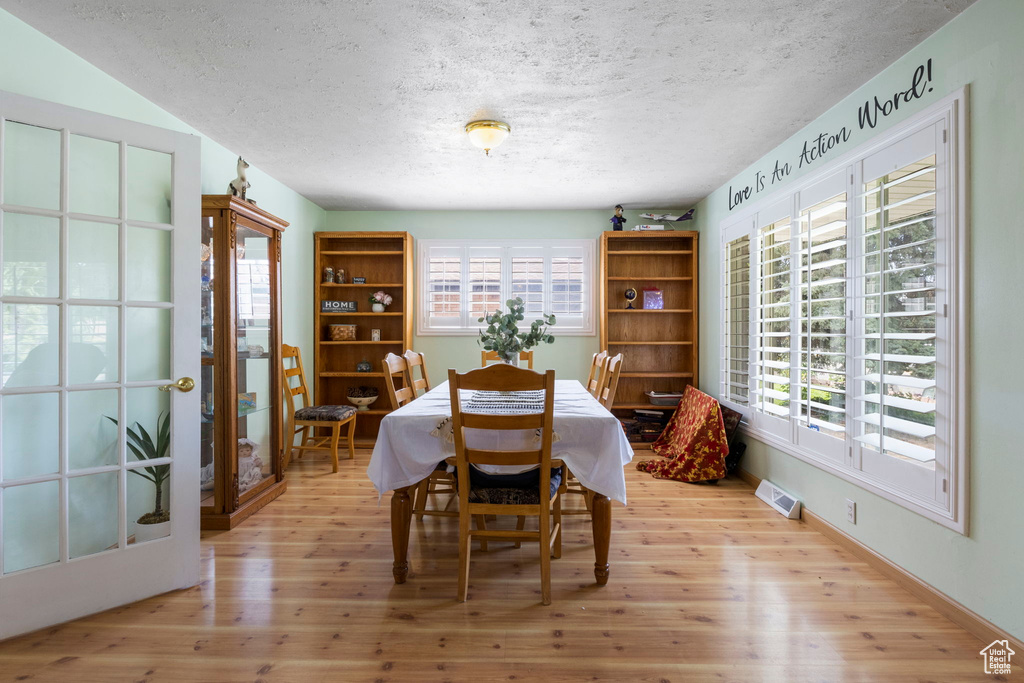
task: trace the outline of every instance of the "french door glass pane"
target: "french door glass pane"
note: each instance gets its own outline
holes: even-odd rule
[[[57,218],[5,212],[3,218],[3,292],[5,296],[36,297],[56,298],[59,294],[60,279],[59,222]]]
[[[69,469],[75,470],[108,465],[118,464],[117,438],[118,428],[108,417],[118,419],[118,390],[110,389],[95,391],[74,391],[68,393],[68,447]]]
[[[25,304],[3,304],[3,338],[2,349],[3,377],[5,387],[53,386],[59,382],[58,347],[59,307],[55,305]]]
[[[117,381],[118,377],[118,329],[119,309],[114,306],[68,306],[68,381],[71,385]]]
[[[129,307],[126,310],[126,347],[127,381],[170,379],[170,347],[171,317],[169,309]]]
[[[3,477],[6,481],[55,473],[59,470],[59,395],[55,393],[35,394],[9,394],[2,398],[2,421],[5,426],[1,433],[3,453]]]
[[[76,220],[70,220],[69,225],[68,271],[69,285],[68,295],[72,298],[113,300],[118,298],[118,250],[118,225]]]
[[[169,528],[158,532],[149,522],[158,522],[170,511],[170,486],[171,464],[129,469],[126,475],[127,504],[126,509],[127,534],[135,537],[133,542],[138,543],[147,540],[144,536],[163,537],[170,535]],[[161,482],[158,495],[155,481]]]
[[[97,553],[118,546],[118,472],[106,472],[97,474],[70,478],[68,482],[68,516],[69,558],[75,558]]]
[[[79,135],[71,134],[69,145],[69,212],[111,217],[119,217],[119,178],[120,148],[117,143]]]
[[[61,137],[60,131],[6,120],[5,125],[4,164],[4,202],[9,205],[16,205],[55,210],[60,209]]]
[[[171,286],[171,232],[165,230],[134,227],[129,227],[127,238],[127,299],[134,301],[149,301],[166,302],[170,300]]]
[[[59,561],[59,481],[48,481],[28,485],[8,487],[3,492],[3,527],[2,531],[3,555],[3,573],[7,574],[21,570],[53,563]]]
[[[127,207],[128,219],[156,223],[171,223],[172,173],[172,158],[170,154],[129,146],[127,150]]]

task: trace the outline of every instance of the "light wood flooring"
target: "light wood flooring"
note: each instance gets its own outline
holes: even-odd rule
[[[235,530],[203,533],[201,585],[0,643],[0,680],[55,681],[541,681],[958,681],[1000,680],[982,673],[981,642],[803,523],[786,520],[756,499],[747,484],[735,478],[713,487],[661,481],[627,467],[629,507],[614,504],[610,583],[595,587],[589,521],[583,516],[566,517],[563,557],[552,562],[553,605],[541,606],[536,544],[516,550],[506,543],[492,543],[490,553],[474,552],[468,603],[456,603],[457,519],[412,520],[409,582],[393,584],[388,495],[380,504],[364,473],[370,452],[362,450],[334,476],[323,457],[309,456],[290,467],[288,492]]]

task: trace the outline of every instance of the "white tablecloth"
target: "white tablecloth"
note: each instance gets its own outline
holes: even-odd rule
[[[554,430],[560,439],[552,447],[553,457],[562,459],[580,482],[589,489],[626,504],[624,466],[630,463],[634,454],[618,420],[602,406],[576,380],[556,380],[554,407]],[[379,494],[418,483],[429,475],[440,461],[454,454],[454,445],[430,434],[451,414],[448,382],[444,381],[427,393],[383,418],[367,473]],[[493,432],[470,430],[477,433],[466,437],[488,435],[489,444],[473,438],[470,445],[479,448],[532,448],[522,432]]]

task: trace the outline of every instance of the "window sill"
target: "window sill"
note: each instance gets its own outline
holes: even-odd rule
[[[897,489],[883,485],[856,470],[840,467],[833,463],[822,458],[812,451],[797,446],[772,434],[756,429],[744,421],[741,425],[742,434],[827,472],[868,491],[904,508],[963,535],[967,535],[966,518],[957,519],[948,511],[908,497]]]

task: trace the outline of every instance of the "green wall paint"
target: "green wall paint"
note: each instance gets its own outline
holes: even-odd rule
[[[0,69],[0,89],[10,92],[201,136],[201,187],[204,194],[223,194],[236,174],[237,155],[211,140],[105,73],[5,11],[0,11]],[[249,194],[260,207],[291,223],[284,235],[282,250],[283,325],[285,343],[300,345],[306,358],[312,358],[313,321],[309,271],[312,267],[312,231],[323,229],[326,214],[324,210],[252,166],[247,173],[252,186]]]
[[[964,85],[970,84],[969,105],[969,316],[970,536],[960,535],[836,477],[750,438],[744,467],[796,494],[808,507],[839,528],[1017,637],[1024,637],[1024,596],[1018,584],[1024,565],[1024,526],[1021,522],[1020,482],[1024,481],[1024,460],[1019,455],[1024,364],[1006,361],[1024,335],[1024,321],[1018,313],[1021,282],[1019,259],[1024,249],[1020,218],[1024,213],[1024,194],[1020,190],[1023,133],[1018,116],[1024,108],[1024,4],[1016,0],[981,0],[906,55],[731,181],[733,187],[747,185],[756,170],[771,169],[776,158],[796,159],[804,140],[853,122],[854,136],[809,169],[815,170]],[[728,182],[701,203],[696,211],[701,232],[701,322],[702,348],[715,349],[720,345],[720,222],[728,216]],[[869,97],[907,89],[914,68],[932,57],[935,91],[885,120],[872,133],[856,129],[856,110]],[[718,394],[719,354],[703,353],[701,367],[703,389]],[[846,522],[844,498],[858,501],[857,525]],[[796,170],[778,189],[802,175]]]
[[[452,239],[465,238],[488,239],[599,239],[602,232],[610,227],[611,211],[582,210],[576,211],[356,211],[327,212],[328,230],[347,231],[369,230],[373,231],[394,230],[408,231],[415,239]],[[447,376],[448,367],[464,371],[478,366],[481,348],[472,336],[416,336],[414,327],[414,349],[426,354],[429,372],[433,381],[438,383]],[[592,354],[598,351],[599,336],[560,336],[556,335],[556,340],[552,345],[544,344],[535,350],[535,369],[554,368],[559,378],[586,379]],[[624,213],[632,223],[639,222],[638,212],[630,211]],[[595,267],[599,258],[599,242],[595,246]]]

